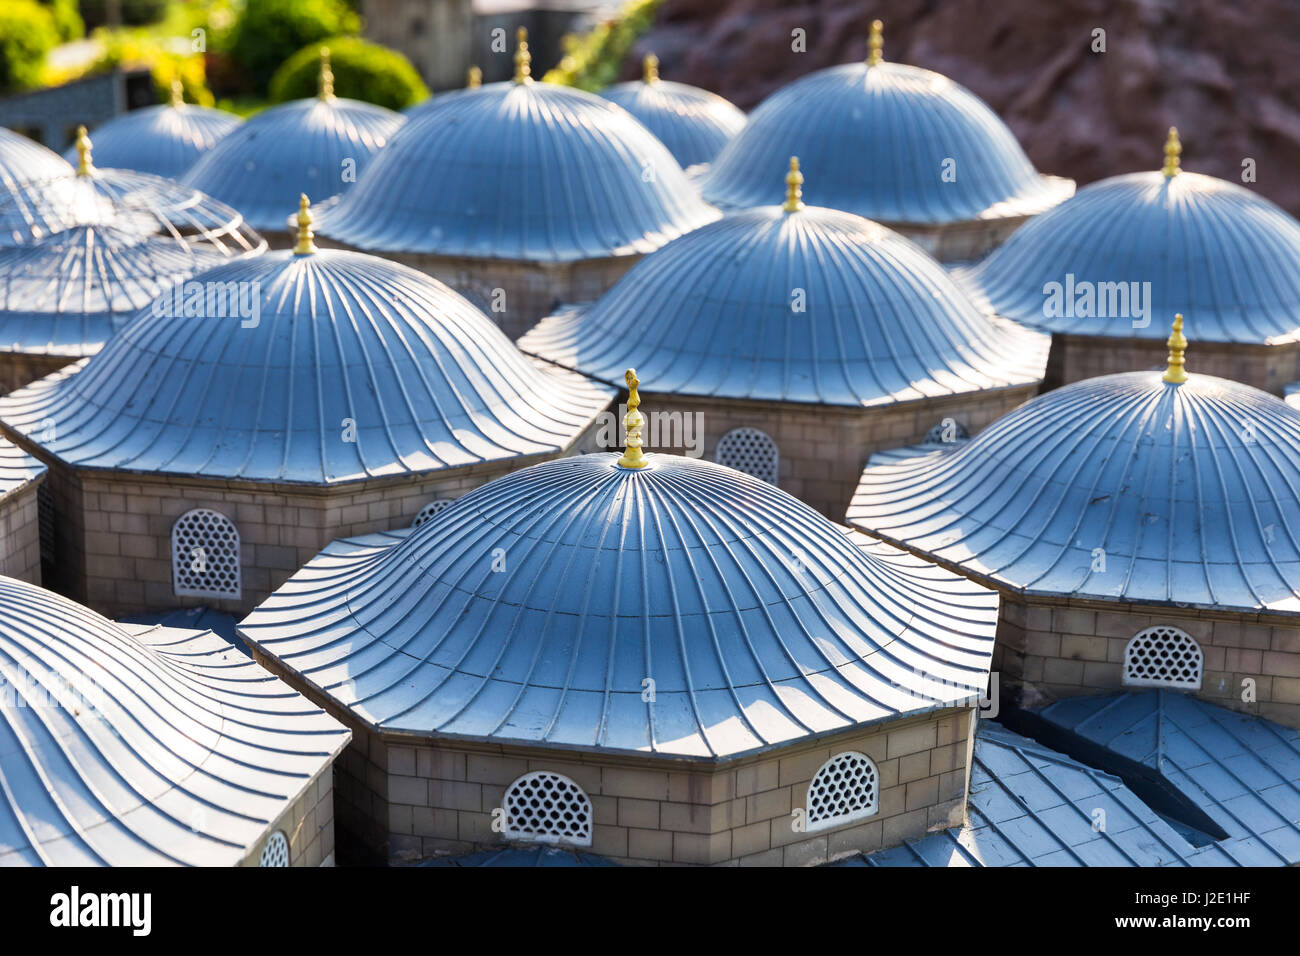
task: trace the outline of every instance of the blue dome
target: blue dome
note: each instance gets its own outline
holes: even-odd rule
[[[89,363],[56,374],[0,399],[0,419],[73,467],[296,483],[325,484],[411,474],[560,451],[576,440],[615,393],[571,373],[541,368],[522,355],[486,316],[438,281],[395,264],[358,253],[325,250],[302,257],[287,251],[237,261],[209,270],[144,310]],[[355,442],[342,438],[348,419],[355,424]],[[238,306],[225,295],[240,294]]]
[[[0,242],[26,241],[43,233],[36,211],[32,207],[39,197],[39,190],[31,186],[69,176],[73,173],[72,167],[54,152],[26,137],[0,127]]]
[[[1064,204],[1023,226],[981,263],[957,274],[988,309],[1039,329],[1073,334],[1131,338],[1164,338],[1167,328],[1149,317],[1186,313],[1196,341],[1277,344],[1300,340],[1300,224],[1276,205],[1237,185],[1208,176],[1183,171],[1170,178],[1157,171],[1117,176],[1088,186]],[[1120,303],[1101,305],[1103,283],[1150,283],[1145,320]],[[1079,303],[1078,295],[1090,288],[1098,298],[1093,306],[1064,309],[1065,302]],[[1057,282],[1063,297],[1061,307],[1050,304],[1045,285]],[[1134,328],[1135,318],[1150,324]]]
[[[718,212],[703,202],[667,149],[621,108],[582,90],[531,81],[496,83],[433,99],[417,118],[413,117],[342,200],[321,215],[319,233],[360,249],[541,262],[558,262],[646,253],[718,216]]]
[[[875,455],[870,462],[847,514],[851,525],[1000,587],[1027,593],[1253,611],[1300,613],[1300,522],[1295,499],[1300,490],[1300,413],[1264,391],[1195,372],[1184,385],[1169,384],[1158,371],[1125,373],[1086,380],[1037,397],[959,446]]]
[[[683,168],[712,161],[722,149],[746,124],[746,115],[726,99],[706,90],[680,83],[660,80],[653,73],[648,79],[614,85],[602,91],[600,95],[628,111],[664,144]]]
[[[655,393],[853,406],[865,406],[1040,382],[1047,360],[1048,338],[981,315],[938,264],[910,241],[874,223],[838,210],[810,207],[788,213],[778,205],[735,213],[684,236],[639,262],[600,301],[547,318],[519,341],[522,349],[599,379],[618,383],[627,367],[635,367]]]
[[[231,113],[189,104],[167,104],[138,109],[118,115],[93,130],[96,158],[103,167],[132,170],[177,179],[221,139],[241,124],[241,118]],[[77,162],[75,146],[63,154],[69,162]]]
[[[239,624],[242,636],[378,731],[696,757],[725,757],[890,718],[967,704],[985,687],[994,636],[997,597],[978,586],[885,546],[870,545],[765,482],[708,462],[651,454],[644,469],[620,468],[616,454],[601,453],[553,460],[500,478],[463,496],[417,530],[335,542]],[[647,679],[654,682],[654,701],[643,700]],[[493,568],[496,553],[505,555],[503,570]]]
[[[352,187],[353,179],[345,176],[345,162],[356,166],[350,171],[358,177],[406,120],[402,115],[372,104],[346,99],[316,97],[288,102],[260,112],[218,142],[184,176],[181,180],[237,208],[256,229],[283,231],[287,228],[286,202],[305,192],[318,204]]]
[[[1038,174],[1009,130],[986,105],[966,89],[940,74],[906,65],[852,63],[815,72],[775,92],[751,114],[748,124],[722,151],[700,183],[705,199],[724,208],[759,206],[780,200],[779,180],[789,156],[798,154],[811,181],[804,198],[811,204],[840,209],[889,224],[924,225],[1038,214],[1073,192],[1073,182]],[[950,167],[954,176],[948,182],[944,174]]]

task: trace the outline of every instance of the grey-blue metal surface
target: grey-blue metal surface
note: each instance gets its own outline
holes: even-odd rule
[[[148,612],[120,619],[118,623],[124,626],[142,625],[184,630],[209,631],[227,641],[233,649],[247,656],[251,656],[246,644],[237,636],[237,619],[230,614],[199,606],[195,607],[172,608],[160,611]]]
[[[180,177],[222,138],[241,124],[242,118],[231,113],[190,104],[163,104],[122,113],[92,130],[96,162],[103,167],[129,170],[172,178]],[[64,156],[71,164],[78,162],[75,146],[65,152]]]
[[[895,63],[852,63],[817,71],[778,90],[751,113],[748,124],[727,145],[699,182],[705,199],[723,208],[756,207],[780,200],[780,182],[790,155],[798,155],[809,179],[804,199],[813,205],[833,207],[891,224],[934,224],[1038,214],[1073,194],[1074,182],[1038,174],[1007,127],[983,102],[952,80],[931,71]]]
[[[936,262],[910,241],[874,223],[838,210],[810,207],[787,213],[778,205],[734,213],[684,236],[639,262],[601,300],[547,318],[519,341],[521,349],[607,382],[621,382],[625,368],[634,367],[655,393],[854,406],[866,406],[1039,382],[1044,377],[1049,337],[982,316]]]
[[[0,577],[0,674],[7,692],[0,696],[0,865],[71,866],[234,865],[242,860],[290,805],[334,759],[352,736],[346,728],[210,632],[156,628],[125,628],[49,591]]]
[[[955,270],[955,276],[985,309],[1049,332],[1126,338],[1164,338],[1168,332],[1162,317],[1183,313],[1189,317],[1189,333],[1198,341],[1275,344],[1300,340],[1300,223],[1279,207],[1237,184],[1186,171],[1171,177],[1155,171],[1118,176],[1087,186],[1066,203],[1026,224],[979,264]],[[1059,285],[1059,296],[1048,295],[1050,282]],[[1133,307],[1140,295],[1145,315]]]
[[[287,102],[258,113],[223,138],[185,173],[181,180],[237,208],[256,229],[283,231],[286,227],[286,202],[304,192],[318,203],[352,188],[378,153],[406,121],[402,115],[376,105],[348,99],[315,97]]]
[[[588,853],[575,852],[555,847],[509,847],[458,856],[430,860],[417,865],[423,867],[608,867],[618,865],[603,857]]]
[[[45,465],[3,437],[0,437],[0,501],[25,488],[45,474],[47,470]]]
[[[599,95],[628,111],[665,145],[682,168],[712,161],[726,144],[745,126],[747,119],[744,113],[723,97],[706,90],[678,82],[659,80],[651,82],[637,80],[608,87]]]
[[[54,152],[22,135],[0,127],[0,242],[22,242],[43,234],[35,209],[28,208],[30,201],[22,187],[27,184],[55,180],[73,174],[73,168]]]
[[[1300,612],[1300,412],[1275,397],[1244,385],[1193,372],[1182,386],[1165,383],[1159,371],[1126,373],[1086,380],[1042,395],[1008,414],[969,441],[947,448],[924,447],[871,459],[847,513],[850,525],[1001,588],[1027,593],[1291,614]]]
[[[240,635],[368,725],[384,732],[705,759],[735,756],[834,731],[975,702],[987,683],[997,611],[997,596],[957,576],[851,533],[765,482],[712,463],[652,453],[643,469],[620,468],[617,455],[601,453],[553,460],[495,480],[465,495],[416,530],[336,541],[240,623]]]
[[[423,472],[559,451],[570,445],[607,405],[615,390],[525,357],[485,315],[441,283],[405,267],[360,253],[325,250],[301,256],[285,251],[229,262],[200,275],[162,300],[162,315],[146,307],[90,362],[64,370],[0,399],[0,419],[73,467],[321,485]],[[204,304],[198,316],[176,297],[197,289]],[[239,295],[216,310],[213,292]]]
[[[703,201],[666,148],[620,107],[584,91],[549,83],[493,83],[433,100],[397,134],[338,205],[319,215],[317,233],[361,249],[536,262],[561,262],[647,253],[720,215]]]

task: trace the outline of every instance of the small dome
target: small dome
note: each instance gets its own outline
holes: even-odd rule
[[[974,584],[882,545],[869,544],[761,480],[703,461],[651,454],[640,469],[620,467],[616,453],[560,458],[506,476],[473,490],[416,530],[335,542],[239,625],[243,636],[374,728],[386,731],[697,757],[724,757],[889,718],[969,703],[985,686],[993,642],[997,597]],[[653,701],[642,697],[653,680]]]
[[[176,287],[121,331],[95,360],[0,398],[0,418],[73,467],[317,484],[378,478],[556,452],[571,444],[607,404],[614,390],[590,384],[579,376],[533,364],[480,312],[441,283],[408,269],[364,254],[325,250],[306,255],[278,252],[225,264]],[[52,439],[42,439],[43,422],[53,424]]]
[[[46,473],[47,469],[41,462],[4,438],[0,436],[0,501],[23,489]]]
[[[704,203],[668,151],[624,110],[592,94],[572,88],[530,81],[494,83],[434,98],[417,118],[412,118],[339,204],[321,214],[319,233],[361,249],[542,262],[570,261],[645,253],[719,216]]]
[[[657,392],[741,399],[867,406],[1041,381],[1047,358],[1048,338],[983,317],[937,263],[910,241],[877,224],[838,210],[810,207],[788,212],[779,205],[735,213],[682,237],[635,265],[600,301],[547,318],[519,341],[522,349],[599,379],[616,383],[633,364]]]
[[[683,168],[712,161],[722,149],[746,124],[746,115],[726,99],[706,90],[680,83],[658,79],[657,59],[647,57],[645,77],[641,80],[614,85],[602,91],[600,95],[628,111],[664,144]]]
[[[285,197],[306,193],[319,203],[350,188],[379,151],[406,120],[402,115],[376,105],[348,99],[318,97],[285,103],[259,112],[218,142],[191,167],[181,180],[237,208],[256,229],[282,231],[286,229]]]
[[[723,208],[755,207],[775,201],[780,194],[773,188],[790,154],[799,155],[811,180],[805,199],[814,204],[845,210],[889,224],[934,224],[1038,214],[1073,193],[1073,182],[1038,174],[1008,128],[980,99],[948,78],[925,69],[883,62],[846,64],[812,73],[775,92],[751,114],[748,124],[724,149],[699,183],[705,198]]]
[[[0,576],[0,659],[4,659],[7,706],[0,708],[0,739],[4,739],[4,787],[0,802],[0,866],[86,866],[237,865],[345,745],[351,734],[338,723],[213,633],[118,625],[58,595]]]
[[[991,311],[1045,331],[1127,338],[1164,338],[1164,323],[1149,319],[1181,312],[1189,316],[1196,341],[1272,344],[1300,341],[1300,224],[1276,205],[1234,183],[1186,171],[1169,177],[1156,171],[1117,176],[1088,186],[1064,204],[1023,226],[981,263],[957,274]],[[1145,315],[1137,314],[1131,282],[1143,300]],[[1061,296],[1054,302],[1044,286],[1056,282]],[[1122,285],[1123,299],[1113,299]]]
[[[1181,385],[1165,382],[1157,371],[1116,374],[1087,380],[1041,395],[993,424],[970,441],[948,448],[880,454],[872,458],[847,514],[851,524],[992,584],[1028,593],[1222,608],[1300,613],[1300,530],[1295,497],[1300,488],[1300,413],[1262,390],[1196,373]]]
[[[103,167],[129,170],[177,179],[221,139],[241,124],[241,117],[219,110],[181,103],[159,105],[126,112],[111,119],[94,130],[96,160]],[[76,148],[71,148],[64,155],[69,162],[77,162]]]

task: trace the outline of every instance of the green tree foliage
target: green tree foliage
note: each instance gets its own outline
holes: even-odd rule
[[[380,45],[352,37],[335,37],[310,44],[289,57],[275,73],[270,82],[269,94],[272,103],[305,98],[317,95],[320,66],[319,52],[322,46],[329,48],[331,67],[334,78],[334,91],[337,96],[370,102],[396,110],[404,109],[428,97],[429,91],[410,61],[400,53]]]

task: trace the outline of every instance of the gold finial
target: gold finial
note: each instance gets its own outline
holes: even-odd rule
[[[85,125],[78,125],[77,135],[75,143],[78,155],[77,176],[90,176],[94,171],[92,156],[92,144]]]
[[[184,87],[182,81],[178,76],[174,76],[171,81],[170,86],[170,104],[174,109],[184,105]]]
[[[659,61],[656,55],[652,53],[647,53],[643,60],[643,79],[646,84],[652,84],[659,81]]]
[[[467,79],[467,88],[479,88],[482,84],[482,72],[480,67],[475,65],[468,68]]]
[[[297,243],[293,250],[294,255],[308,255],[316,253],[318,249],[314,243],[314,235],[311,226],[313,220],[310,210],[310,202],[308,196],[300,193],[299,210],[297,215],[298,231]]]
[[[789,171],[785,178],[787,190],[786,199],[783,208],[787,213],[801,210],[805,205],[802,201],[802,186],[804,178],[800,170],[798,157],[790,156]]]
[[[881,20],[877,19],[872,21],[869,39],[869,53],[866,63],[870,66],[878,65],[883,62],[883,24]]]
[[[1182,332],[1183,324],[1183,314],[1176,314],[1172,327],[1173,331],[1166,343],[1169,349],[1167,369],[1163,377],[1163,381],[1174,384],[1180,384],[1186,382],[1188,378],[1185,368],[1185,352],[1188,342]]]
[[[531,57],[527,41],[527,28],[519,27],[517,31],[517,50],[514,58],[516,70],[514,80],[516,84],[531,82]]]
[[[1170,126],[1164,148],[1165,162],[1162,172],[1166,178],[1172,178],[1180,173],[1180,157],[1182,150],[1181,144],[1177,128]]]
[[[334,75],[331,68],[330,59],[330,52],[328,47],[322,46],[320,52],[319,98],[323,100],[330,100],[334,98]]]
[[[645,422],[644,417],[639,411],[640,400],[638,391],[639,381],[634,369],[628,369],[624,375],[629,391],[627,406],[628,410],[623,422],[626,434],[624,455],[616,462],[619,466],[635,469],[645,467],[648,462],[642,454],[643,442],[641,432]]]

